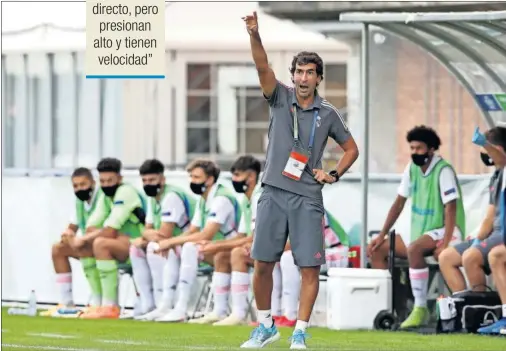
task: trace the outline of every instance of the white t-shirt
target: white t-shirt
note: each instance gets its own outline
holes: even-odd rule
[[[70,215],[70,218],[69,223],[76,226],[79,226],[78,222],[77,213],[77,209],[75,205],[74,205]],[[96,196],[97,192],[97,188],[94,188],[92,196],[89,202],[87,201],[84,202],[84,210],[88,212],[91,208]]]
[[[439,181],[440,194],[443,204],[446,204],[460,197],[459,190],[456,177],[453,171],[448,167],[441,169]],[[405,169],[398,190],[398,195],[407,198],[411,195],[411,188],[410,171],[411,161]],[[424,175],[428,175],[434,168],[436,164],[441,158],[440,156],[434,155]]]
[[[161,200],[160,204],[161,208],[161,223],[174,223],[180,228],[184,230],[189,224],[189,219],[186,213],[186,209],[183,201],[176,193],[172,192],[168,192]],[[146,220],[146,224],[153,224],[154,220],[154,210],[152,205],[152,201],[148,201],[147,210]]]
[[[223,196],[216,196],[216,192],[219,187],[215,184],[211,190],[206,201],[205,208],[209,214],[205,223],[217,223],[221,225],[220,232],[227,235],[227,238],[231,238],[237,234],[237,229],[235,225],[235,210],[233,205],[227,197]],[[197,204],[197,208],[194,215],[191,223],[202,231],[205,228],[200,228],[202,215],[201,213],[199,204]],[[204,200],[201,196],[199,202]]]
[[[252,195],[250,203],[251,209],[251,231],[253,232],[255,228],[255,224],[257,209],[258,200],[260,196],[260,191],[255,190]],[[242,215],[240,220],[238,232],[244,235],[247,231],[246,219],[244,215]]]

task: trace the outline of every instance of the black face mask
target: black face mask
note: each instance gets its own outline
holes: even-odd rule
[[[153,185],[149,184],[148,185],[144,185],[143,189],[144,189],[145,194],[150,197],[154,197],[158,195],[161,189],[161,184],[157,184]]]
[[[93,188],[89,187],[91,188],[76,191],[75,194],[75,195],[79,200],[83,201],[87,201],[92,198],[91,197],[93,192]]]
[[[481,159],[485,166],[494,166],[494,162],[491,157],[487,154],[486,153],[480,152],[480,155]]]
[[[232,186],[233,184],[234,190],[238,193],[244,193],[247,191],[248,187],[247,183],[246,185],[246,180],[242,180],[244,181],[232,181]]]
[[[424,166],[429,160],[429,156],[428,152],[424,154],[412,154],[411,157],[414,164],[420,167]]]
[[[190,187],[191,191],[197,195],[201,195],[206,191],[207,187],[205,184],[205,182],[199,183],[192,183],[194,182],[190,183]]]
[[[114,197],[115,193],[117,190],[119,186],[119,184],[116,184],[116,185],[104,187],[101,187],[102,190],[106,196],[110,197]]]

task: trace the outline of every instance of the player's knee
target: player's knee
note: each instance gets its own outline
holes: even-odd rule
[[[319,277],[320,269],[319,265],[314,267],[304,267],[300,268],[300,272],[303,283],[303,285],[308,284],[314,284],[319,282]]]
[[[192,242],[188,242],[184,243],[181,249],[181,258],[183,259],[184,257],[191,256],[197,256],[198,254],[198,252],[196,244]]]
[[[158,250],[159,246],[159,244],[155,242],[149,242],[146,247],[146,253],[153,254],[154,252],[154,251]]]
[[[488,259],[490,267],[494,270],[496,267],[500,267],[506,264],[506,246],[498,245],[492,249],[488,255]]]
[[[377,249],[371,252],[371,260],[383,260],[387,258],[389,250],[389,248],[387,240],[385,240]],[[373,246],[370,244],[369,244],[369,245]]]
[[[52,257],[58,257],[62,256],[63,250],[64,249],[63,244],[59,243],[54,243],[52,247]]]
[[[272,274],[274,266],[275,266],[276,262],[271,262],[255,261],[255,274],[259,276],[264,276]]]
[[[439,264],[442,268],[453,267],[457,267],[461,266],[462,260],[462,258],[460,254],[452,247],[447,247],[449,248],[444,249],[439,256]]]
[[[107,239],[102,237],[98,237],[93,240],[93,251],[102,249],[107,246]]]
[[[280,265],[283,269],[283,267],[288,267],[294,265],[295,265],[293,254],[291,250],[286,250],[288,251],[284,251],[280,259]]]
[[[415,243],[410,244],[407,249],[407,253],[408,257],[409,260],[419,258],[423,258],[423,248],[415,242]]]
[[[470,269],[475,268],[483,266],[483,260],[482,253],[476,248],[472,247],[465,251],[462,257],[463,266],[467,269],[472,268]]]
[[[247,254],[246,250],[242,247],[235,247],[231,252],[231,263],[232,267],[240,267],[243,265],[247,258]]]
[[[140,248],[134,245],[130,245],[129,249],[129,253],[130,257],[145,257],[145,251]]]
[[[213,260],[215,268],[216,267],[220,267],[229,266],[230,262],[230,257],[227,252],[219,252],[214,256]]]

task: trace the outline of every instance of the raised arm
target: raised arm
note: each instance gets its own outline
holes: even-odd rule
[[[252,55],[258,74],[263,93],[266,98],[270,98],[274,92],[277,84],[277,80],[273,71],[269,65],[268,58],[262,43],[259,33],[258,28],[257,13],[253,11],[253,15],[249,15],[242,18],[245,22],[248,33],[250,36],[250,42]]]

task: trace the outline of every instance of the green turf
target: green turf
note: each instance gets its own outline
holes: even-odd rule
[[[238,346],[248,337],[252,327],[219,327],[182,324],[166,324],[125,320],[87,320],[18,316],[7,315],[6,309],[2,309],[2,350],[27,350],[84,351],[115,350],[142,351],[163,350],[238,350]],[[453,351],[478,350],[483,351],[506,350],[506,337],[487,337],[471,335],[424,335],[396,332],[369,332],[363,331],[343,332],[317,328],[309,329],[311,337],[308,341],[309,350],[435,350]],[[289,350],[288,338],[291,334],[291,329],[280,328],[282,339],[265,349],[278,350]]]

